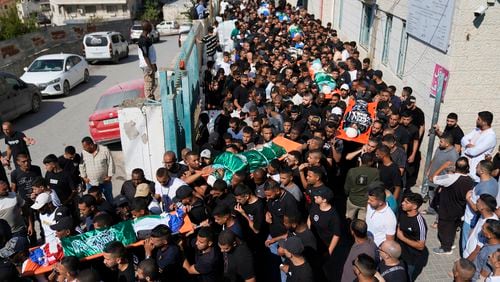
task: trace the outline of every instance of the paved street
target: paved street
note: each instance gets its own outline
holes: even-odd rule
[[[34,137],[37,142],[30,150],[33,160],[33,164],[43,167],[41,162],[45,156],[51,153],[58,155],[63,153],[65,146],[72,145],[76,147],[77,151],[81,151],[81,142],[82,137],[89,135],[88,126],[88,117],[92,113],[101,94],[113,85],[142,77],[142,73],[138,66],[137,45],[130,45],[130,56],[116,64],[102,62],[90,66],[91,79],[89,83],[79,85],[70,91],[70,97],[52,97],[44,98],[40,112],[33,114],[26,114],[13,121],[16,130],[24,132],[27,136]],[[161,42],[155,45],[159,69],[170,65],[179,50],[176,36],[161,37]],[[110,146],[118,164],[117,176],[114,180],[114,194],[118,193],[123,177],[123,166],[119,163],[122,158],[119,146]],[[5,147],[2,135],[0,148],[3,152]]]

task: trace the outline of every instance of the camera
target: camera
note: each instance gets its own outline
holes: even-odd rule
[[[474,12],[474,16],[476,17],[483,16],[485,13],[487,9],[487,7],[483,5],[479,6]]]

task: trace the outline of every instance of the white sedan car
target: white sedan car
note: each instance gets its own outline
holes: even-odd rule
[[[41,56],[31,63],[29,67],[25,68],[25,73],[20,77],[23,81],[34,84],[40,89],[42,96],[59,95],[68,96],[71,89],[82,82],[88,82],[90,78],[89,71],[89,67],[85,59],[78,55],[61,53]]]

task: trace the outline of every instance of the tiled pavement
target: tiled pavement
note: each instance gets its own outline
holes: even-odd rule
[[[422,282],[431,282],[450,281],[452,280],[448,274],[450,273],[452,268],[453,262],[459,258],[458,242],[459,238],[459,232],[457,232],[455,242],[456,249],[454,250],[452,255],[437,255],[432,252],[432,249],[441,246],[437,237],[437,229],[432,228],[431,226],[435,219],[435,215],[423,215],[426,221],[428,226],[428,231],[426,243],[427,247],[429,250],[429,259],[427,265],[424,269],[422,273],[418,278],[417,281]],[[423,205],[422,210],[427,208],[426,204]]]

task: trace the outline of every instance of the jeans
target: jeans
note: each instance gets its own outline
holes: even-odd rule
[[[109,182],[100,183],[98,186],[100,189],[106,200],[111,204],[112,204],[114,200],[112,192],[112,184],[109,180]],[[91,188],[92,186],[93,185],[87,184],[86,185],[87,189]]]
[[[470,223],[468,223],[464,221],[462,227],[460,246],[461,254],[462,254],[464,249],[465,249],[468,239],[471,229]]]
[[[270,252],[274,255],[277,256],[283,261],[283,258],[280,257],[278,253],[278,246],[279,248],[278,242],[271,244],[269,247]],[[281,280],[282,282],[286,282],[287,278],[287,274],[282,271],[280,271]],[[268,239],[270,239],[273,237],[269,236]]]

